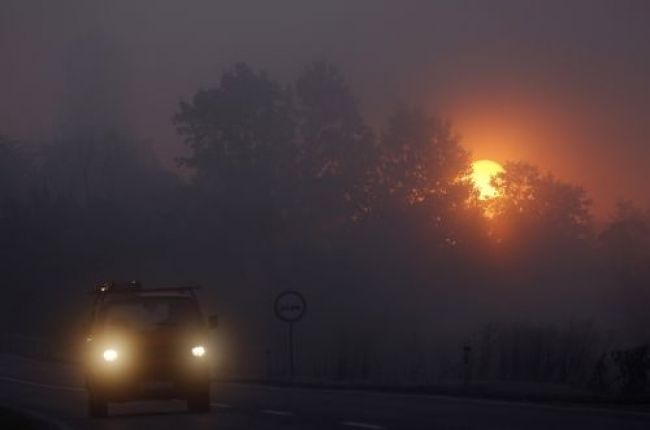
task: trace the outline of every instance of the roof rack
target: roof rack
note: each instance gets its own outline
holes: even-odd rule
[[[150,292],[159,291],[191,291],[202,288],[200,285],[167,286],[163,287],[144,288],[140,282],[136,280],[133,280],[126,283],[119,283],[112,281],[106,281],[98,283],[95,287],[95,289],[90,293],[99,295],[103,295],[107,293],[130,293],[142,291]]]
[[[193,291],[201,288],[201,286],[199,285],[189,285],[185,286],[176,286],[162,287],[158,287],[142,289],[141,289],[137,291],[150,292],[154,292],[177,291]]]
[[[120,283],[113,281],[108,280],[96,284],[94,289],[91,293],[100,295],[105,293],[122,292],[126,291],[130,292],[137,291],[142,289],[142,284],[136,280],[132,280],[128,282],[124,283]]]
[[[95,296],[92,306],[92,311],[91,316],[94,318],[98,306],[105,301],[109,294],[131,294],[143,292],[185,292],[189,293],[191,297],[196,299],[196,295],[195,290],[202,288],[198,285],[173,286],[165,287],[143,288],[141,281],[133,280],[126,283],[119,283],[112,281],[104,281],[97,284],[92,292]]]

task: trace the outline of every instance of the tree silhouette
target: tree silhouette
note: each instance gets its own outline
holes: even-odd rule
[[[517,162],[505,164],[503,173],[499,174],[493,181],[500,196],[488,202],[490,212],[497,227],[496,240],[506,240],[510,237],[518,237],[527,240],[537,233],[537,238],[580,240],[589,238],[593,230],[589,199],[583,188],[559,181],[550,174],[543,175],[537,167],[526,163]]]
[[[0,134],[0,235],[2,242],[0,264],[4,274],[16,267],[15,263],[21,265],[16,260],[26,245],[21,239],[21,235],[27,233],[26,217],[29,192],[30,188],[30,175],[33,171],[30,161],[18,147],[16,142]]]
[[[620,202],[614,215],[609,223],[599,236],[599,240],[604,252],[603,259],[616,286],[617,293],[616,300],[619,312],[623,313],[630,336],[636,342],[650,343],[650,319],[648,315],[646,304],[650,298],[650,210],[644,210],[629,202]]]
[[[359,111],[355,100],[339,71],[328,63],[316,62],[308,66],[298,78],[295,85],[296,103],[296,114],[299,134],[297,144],[299,157],[298,166],[302,179],[298,192],[312,222],[318,217],[317,225],[330,229],[347,220],[363,218],[367,214],[368,206],[366,189],[368,172],[374,159],[376,149],[371,131],[365,124]]]
[[[650,300],[650,213],[622,203],[615,216],[601,227],[592,220],[590,201],[582,188],[559,180],[527,163],[508,163],[494,182],[500,195],[482,201],[469,181],[470,157],[450,124],[416,107],[399,106],[378,133],[367,124],[350,87],[339,70],[325,62],[311,63],[287,86],[244,64],[235,65],[212,87],[199,90],[179,104],[172,120],[188,151],[180,162],[190,173],[187,181],[161,168],[146,144],[123,127],[120,97],[91,98],[95,88],[112,88],[110,72],[97,80],[83,74],[105,63],[100,57],[86,68],[81,57],[78,72],[87,78],[80,93],[71,92],[74,102],[61,133],[38,148],[0,136],[0,271],[15,299],[3,301],[0,324],[10,328],[34,315],[21,315],[21,302],[43,293],[42,308],[58,310],[51,300],[71,301],[61,288],[81,288],[88,282],[108,276],[151,276],[164,283],[194,278],[217,285],[237,329],[231,351],[241,349],[251,360],[232,359],[237,365],[271,369],[272,338],[279,337],[264,310],[282,286],[304,289],[315,309],[304,349],[305,367],[352,380],[411,377],[417,384],[454,374],[457,345],[445,352],[435,334],[455,342],[459,333],[489,321],[510,321],[516,317],[550,319],[564,306],[573,312],[607,291],[626,307],[622,311],[636,340],[649,341],[646,303]],[[593,337],[578,343],[584,332],[534,326],[504,326],[487,334],[477,350],[477,376],[573,382],[572,374],[587,373]],[[95,100],[106,105],[89,112]],[[410,338],[406,348],[394,348]]]
[[[18,147],[16,142],[1,134],[0,135],[0,218],[6,217],[12,209],[11,208],[16,205],[24,198],[29,181],[29,173],[31,168],[30,161],[22,151]]]
[[[224,74],[217,88],[198,91],[190,102],[181,102],[179,108],[173,119],[178,131],[192,151],[189,157],[182,158],[182,162],[195,169],[198,175],[197,180],[206,182],[221,190],[233,180],[238,181],[247,177],[251,180],[256,176],[269,175],[276,157],[287,145],[293,134],[289,95],[280,85],[272,81],[263,72],[256,72],[245,64],[237,64],[233,70]]]
[[[638,276],[650,268],[650,212],[642,210],[629,202],[619,202],[615,214],[607,226],[598,237],[604,245],[615,273],[619,276],[625,278]]]
[[[203,243],[213,252],[221,252],[223,258],[231,258],[232,266],[245,265],[248,258],[268,260],[261,256],[270,254],[277,235],[285,230],[287,210],[291,205],[287,191],[294,172],[295,148],[293,144],[294,128],[289,92],[262,72],[257,72],[245,64],[237,64],[232,71],[224,73],[217,87],[198,91],[189,102],[181,102],[173,120],[191,153],[180,161],[194,171],[193,190],[197,193],[195,197],[196,209],[192,216],[203,221],[195,230],[197,243]]]
[[[435,241],[442,246],[455,246],[459,238],[455,232],[459,214],[467,208],[467,203],[473,191],[467,177],[469,170],[469,154],[460,146],[458,137],[453,132],[450,125],[435,117],[429,116],[418,108],[400,107],[393,114],[389,120],[387,129],[381,137],[380,150],[380,160],[373,189],[373,198],[381,212],[390,218],[408,218],[412,227],[424,229],[417,236],[425,232],[424,236]]]

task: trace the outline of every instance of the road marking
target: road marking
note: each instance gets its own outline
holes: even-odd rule
[[[491,398],[481,399],[473,397],[445,395],[441,394],[418,394],[399,392],[382,392],[356,388],[344,389],[280,386],[269,385],[258,383],[224,382],[223,385],[238,386],[244,388],[254,386],[260,389],[271,391],[281,391],[291,390],[301,392],[315,392],[340,395],[349,395],[354,394],[382,398],[398,397],[403,399],[422,400],[437,400],[452,403],[461,403],[491,406],[501,406],[515,408],[524,408],[566,412],[589,412],[607,415],[616,415],[633,416],[647,419],[650,415],[649,412],[608,407],[588,406],[578,403],[569,403],[564,405],[546,404],[539,402],[520,400],[511,400]]]
[[[57,385],[53,385],[37,383],[32,381],[25,380],[4,376],[0,376],[0,380],[10,382],[26,385],[33,386],[50,389],[70,391],[81,392],[85,391],[85,389],[80,387],[69,386]]]
[[[268,414],[282,416],[289,416],[293,415],[293,413],[289,411],[284,411],[268,409],[263,410],[261,412]]]
[[[55,418],[48,415],[45,415],[39,412],[34,411],[30,409],[17,408],[11,407],[12,408],[20,413],[32,418],[48,424],[52,427],[61,430],[72,430],[72,428],[65,423]]]
[[[342,425],[352,427],[361,428],[371,430],[383,430],[384,428],[383,426],[361,422],[345,421],[346,422],[341,422]]]
[[[29,411],[30,414],[35,417],[41,420],[54,426],[60,430],[72,430],[72,427],[69,426],[63,422],[50,416],[48,416],[38,413],[31,411]]]
[[[232,406],[227,404],[219,403],[212,402],[211,405],[216,407],[218,408],[227,409],[232,408]]]

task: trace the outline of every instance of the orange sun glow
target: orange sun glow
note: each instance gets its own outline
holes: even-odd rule
[[[480,199],[485,200],[493,198],[498,195],[498,191],[491,183],[492,179],[498,174],[504,171],[503,167],[497,162],[486,159],[478,160],[472,163],[472,168],[471,179],[476,189],[478,190]]]

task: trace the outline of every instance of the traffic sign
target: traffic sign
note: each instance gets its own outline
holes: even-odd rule
[[[293,379],[295,371],[294,348],[294,340],[293,327],[294,323],[302,318],[306,310],[306,302],[303,296],[299,293],[291,289],[280,294],[276,299],[274,305],[275,315],[281,320],[288,323],[288,348],[289,376]]]
[[[300,293],[290,290],[282,293],[276,298],[274,306],[276,316],[280,319],[286,322],[295,322],[302,318],[306,310],[306,303],[304,298]]]

